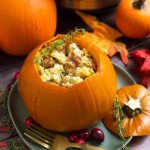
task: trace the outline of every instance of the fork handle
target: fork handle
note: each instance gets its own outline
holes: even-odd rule
[[[56,139],[57,139],[54,144],[52,150],[64,150],[69,147],[73,147],[80,148],[83,150],[105,150],[99,147],[94,146],[87,144],[82,145],[75,143],[73,143],[69,142],[67,138],[65,137],[64,137],[57,135]]]
[[[69,145],[64,144],[58,145],[56,146],[58,147],[51,149],[54,150],[65,150],[65,149],[70,147],[81,148],[83,150],[105,150],[99,147],[94,146],[87,144],[82,145],[74,143],[73,143]]]

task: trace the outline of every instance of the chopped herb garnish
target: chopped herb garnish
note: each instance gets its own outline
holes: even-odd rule
[[[75,31],[71,31],[66,34],[65,33],[65,37],[63,39],[64,42],[68,42],[69,41],[73,38],[78,34],[84,34],[86,30],[82,28],[77,28],[76,26]]]
[[[58,47],[63,45],[63,43],[68,42],[69,42],[78,34],[84,34],[86,30],[81,28],[75,28],[75,31],[67,32],[69,33],[65,34],[63,38],[59,40],[57,40],[49,44],[45,44],[39,51],[40,54],[41,56],[38,56],[35,57],[35,59],[34,63],[39,64],[41,61],[41,57],[42,55],[42,57],[47,58],[49,57],[50,52],[56,48],[57,49]]]
[[[34,63],[36,64],[40,64],[41,60],[40,57],[35,57]]]
[[[47,58],[48,58],[50,49],[49,48],[47,45],[46,47],[41,49],[40,52],[41,55]]]
[[[128,146],[124,146],[119,150],[129,150],[129,147]]]
[[[7,108],[7,104],[8,94],[9,94],[7,90],[4,90],[0,88],[0,101],[2,105],[3,113],[3,117],[1,121],[2,121],[2,123],[7,125],[11,127],[13,127],[13,124],[9,115]],[[14,128],[12,128],[11,133],[13,132]]]
[[[7,95],[7,92],[4,90],[0,88],[0,104],[4,103]]]
[[[25,150],[29,149],[25,147],[23,143],[19,140],[15,139],[13,139],[8,142],[9,144],[8,145],[10,150]]]
[[[58,46],[61,46],[62,45],[64,41],[62,40],[58,40],[54,42],[53,41],[50,45],[50,48],[54,48]]]
[[[118,95],[117,93],[114,103],[113,107],[114,109],[114,113],[113,111],[114,118],[117,122],[117,130],[119,135],[123,140],[124,138],[124,132],[126,132],[126,130],[123,126],[123,121],[125,117],[125,115],[119,102]]]

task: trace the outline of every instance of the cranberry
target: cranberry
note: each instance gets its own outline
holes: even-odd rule
[[[35,121],[30,117],[28,117],[25,121],[25,125],[28,129],[32,124],[35,124]]]
[[[10,91],[13,85],[13,83],[9,83],[7,86],[8,93]]]
[[[71,133],[68,137],[69,141],[72,142],[76,143],[78,139],[78,137],[76,133]]]
[[[77,143],[81,145],[83,144],[87,144],[86,143],[83,139],[79,138],[78,138],[76,142]]]
[[[20,72],[18,72],[20,71],[16,72],[12,80],[12,82],[14,82],[19,78]]]
[[[104,140],[104,134],[102,130],[98,128],[93,128],[91,131],[91,132],[90,136],[94,139],[99,142],[103,142]]]
[[[82,130],[84,131],[80,131],[79,134],[79,138],[83,139],[84,141],[88,141],[88,140],[90,136],[90,133],[86,130]]]

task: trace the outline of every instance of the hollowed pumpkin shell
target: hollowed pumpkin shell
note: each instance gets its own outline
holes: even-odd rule
[[[74,85],[68,88],[62,87],[56,84],[47,83],[42,81],[38,72],[35,65],[34,60],[35,56],[39,50],[45,43],[49,43],[55,40],[63,37],[62,35],[58,35],[42,44],[35,49],[27,58],[23,66],[20,74],[18,87],[21,96],[27,109],[32,117],[43,127],[51,130],[60,131],[68,131],[84,129],[89,127],[95,123],[99,120],[104,117],[104,116],[108,111],[111,107],[116,93],[117,88],[117,84],[116,75],[114,68],[110,60],[105,53],[93,48],[87,49],[92,56],[93,56],[97,63],[98,69],[97,67],[97,72],[93,75],[87,78],[82,82]],[[82,35],[74,39],[77,44],[82,48],[84,44],[82,39],[87,35]]]

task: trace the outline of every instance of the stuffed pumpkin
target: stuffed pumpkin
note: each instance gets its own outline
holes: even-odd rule
[[[111,107],[116,93],[117,87],[117,83],[116,74],[113,66],[110,60],[104,52],[98,50],[93,47],[86,47],[83,42],[83,38],[87,33],[82,31],[78,29],[74,32],[70,32],[69,34],[65,35],[58,35],[51,39],[43,43],[34,50],[27,58],[24,64],[20,73],[18,86],[20,94],[28,111],[33,119],[37,121],[42,127],[52,130],[59,131],[68,131],[79,130],[87,128],[94,124],[105,116],[108,111]]]

